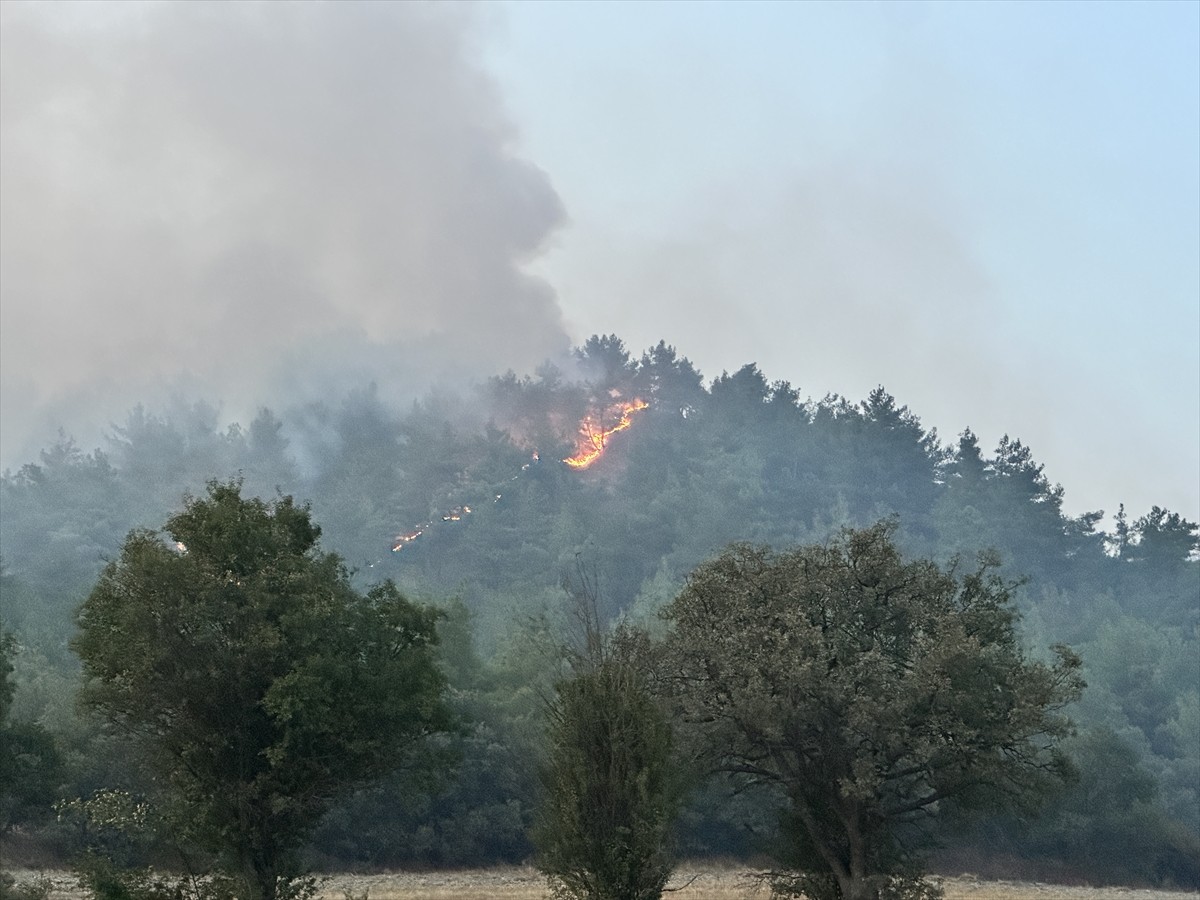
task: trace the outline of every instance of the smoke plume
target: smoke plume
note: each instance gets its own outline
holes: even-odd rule
[[[108,419],[162,387],[223,398],[230,416],[247,404],[333,391],[335,378],[377,380],[386,392],[420,391],[445,370],[477,375],[531,366],[569,345],[557,300],[548,285],[523,272],[565,216],[545,173],[519,158],[514,131],[491,81],[473,61],[488,24],[477,7],[406,3],[191,3],[2,5],[0,180],[0,364],[4,464],[23,462],[45,424],[77,424],[81,409]]]

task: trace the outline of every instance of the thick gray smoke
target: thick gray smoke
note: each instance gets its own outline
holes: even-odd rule
[[[410,3],[66,3],[0,4],[3,136],[0,151],[0,362],[4,429],[0,441],[5,466],[22,462],[57,418],[76,428],[85,408],[99,427],[164,387],[221,399],[230,418],[245,415],[243,405],[301,398],[370,378],[393,394],[420,391],[443,372],[476,375],[530,367],[569,344],[552,289],[521,271],[565,217],[546,175],[517,156],[514,131],[488,78],[473,62],[485,23],[476,7]]]

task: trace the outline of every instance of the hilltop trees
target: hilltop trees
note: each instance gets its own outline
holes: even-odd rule
[[[293,852],[331,802],[357,785],[396,769],[424,736],[448,728],[441,674],[433,657],[437,612],[407,602],[389,582],[363,595],[355,591],[339,558],[316,549],[320,530],[288,496],[269,504],[240,496],[240,483],[211,483],[205,497],[188,499],[184,510],[167,521],[166,535],[140,530],[127,537],[119,558],[108,565],[78,614],[80,633],[73,645],[84,666],[83,701],[136,739],[170,788],[170,797],[200,844],[219,855],[253,900],[274,900],[296,874]]]
[[[1060,776],[1069,768],[1052,746],[1070,727],[1057,711],[1080,694],[1079,660],[1062,647],[1053,666],[1024,659],[1014,634],[1008,587],[984,565],[963,577],[923,560],[905,562],[893,544],[893,525],[886,522],[864,530],[847,530],[830,542],[780,554],[738,545],[700,567],[664,614],[675,625],[668,644],[669,678],[683,718],[701,735],[716,768],[773,786],[785,799],[784,828],[799,878],[787,888],[811,897],[859,900],[908,894],[917,889],[914,851],[927,824],[950,802],[969,804],[1027,798],[1044,779]]]
[[[1195,522],[1162,508],[1117,514],[1116,531],[1105,535],[1098,512],[1069,516],[1065,495],[1026,445],[1009,437],[987,446],[968,430],[947,445],[883,387],[855,401],[834,395],[816,399],[750,364],[710,381],[665,341],[635,357],[612,335],[589,340],[572,362],[492,379],[468,395],[433,392],[408,406],[388,387],[328,393],[323,402],[262,413],[247,427],[227,426],[214,407],[183,402],[133,413],[94,448],[63,438],[32,464],[0,474],[1,608],[23,652],[14,657],[12,723],[37,723],[51,734],[64,755],[63,796],[86,798],[99,787],[126,786],[124,764],[76,714],[72,693],[78,669],[67,649],[75,610],[132,528],[163,524],[185,491],[204,494],[204,479],[215,473],[243,472],[243,496],[288,493],[308,497],[323,528],[320,546],[346,560],[355,590],[390,577],[410,596],[457,597],[468,612],[484,676],[457,696],[464,715],[482,723],[458,744],[463,762],[435,799],[418,797],[397,777],[386,791],[370,787],[373,844],[365,839],[357,808],[343,807],[344,841],[324,854],[376,864],[467,864],[524,858],[530,851],[526,831],[535,802],[533,668],[505,661],[513,628],[562,603],[561,574],[583,558],[605,575],[604,621],[627,613],[648,620],[680,590],[686,574],[734,540],[783,548],[825,540],[835,529],[896,517],[895,542],[913,557],[972,559],[989,547],[1000,553],[1003,576],[1024,580],[1012,593],[1026,647],[1068,642],[1083,656],[1089,691],[1072,712],[1084,734],[1101,727],[1130,748],[1160,789],[1147,803],[1199,840],[1196,665],[1200,617],[1200,553]],[[579,472],[562,465],[588,409],[618,397],[649,402],[594,467]],[[734,846],[733,805],[702,798],[685,813],[679,839],[685,853],[701,854]],[[1101,819],[1086,795],[1087,773],[1068,798],[1051,802]],[[1061,843],[1041,842],[1048,870],[1067,871]],[[424,536],[395,553],[396,536],[421,529]],[[765,792],[746,820],[769,819]],[[1084,834],[1091,827],[1062,819],[1063,833]],[[26,825],[52,841],[56,830]],[[1148,856],[1129,852],[1138,867]]]

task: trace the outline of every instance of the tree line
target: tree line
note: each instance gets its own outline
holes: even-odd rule
[[[548,699],[540,794],[532,840],[555,895],[583,900],[653,900],[661,895],[672,868],[673,828],[690,780],[720,772],[775,793],[789,875],[774,877],[776,895],[862,899],[938,895],[922,877],[916,841],[946,806],[1031,798],[1072,771],[1055,742],[1071,729],[1061,711],[1082,690],[1078,658],[1061,646],[1053,666],[1026,659],[1016,642],[1007,586],[986,563],[961,577],[928,561],[905,562],[892,541],[893,523],[883,523],[779,556],[740,545],[699,568],[662,616],[674,626],[661,641],[625,622],[608,632],[592,590],[579,592],[583,641],[567,650]],[[73,648],[83,665],[81,698],[154,778],[144,795],[116,810],[83,804],[84,821],[173,850],[185,881],[155,880],[94,843],[78,867],[96,898],[150,900],[187,892],[205,900],[277,900],[311,893],[298,852],[336,801],[386,775],[443,767],[436,741],[458,727],[436,654],[438,611],[404,599],[389,580],[359,594],[339,558],[319,549],[320,528],[288,496],[271,503],[241,496],[241,484],[213,482],[158,531],[133,531],[79,609]]]
[[[583,565],[596,574],[597,621],[629,623],[657,639],[671,627],[660,618],[702,565],[734,542],[779,548],[822,545],[840,529],[891,520],[898,552],[946,568],[993,549],[1011,595],[1021,646],[1047,666],[1051,644],[1071,645],[1089,687],[1070,710],[1079,732],[1063,744],[1076,761],[1078,779],[1054,793],[1048,814],[1032,825],[1016,807],[957,830],[961,846],[1003,848],[1004,855],[1126,880],[1181,881],[1197,864],[1200,699],[1195,686],[1198,603],[1195,524],[1160,507],[1134,518],[1120,510],[1110,531],[1100,530],[1101,514],[1065,515],[1062,488],[1050,482],[1026,445],[1007,437],[989,454],[968,429],[947,445],[881,387],[858,404],[834,396],[812,401],[749,366],[705,384],[699,372],[665,343],[634,359],[617,338],[594,337],[576,352],[582,379],[547,365],[532,377],[495,377],[471,396],[432,395],[400,412],[369,388],[323,406],[261,414],[247,427],[220,428],[216,409],[200,404],[157,413],[136,409],[102,449],[85,453],[65,437],[33,463],[0,479],[4,627],[15,635],[11,723],[51,734],[62,767],[50,794],[5,798],[5,829],[68,847],[88,831],[81,808],[103,788],[143,795],[116,737],[73,711],[78,662],[70,649],[73,614],[132,528],[159,526],[212,477],[240,473],[243,496],[308,498],[326,550],[342,559],[355,592],[390,579],[401,594],[441,607],[436,654],[457,720],[471,724],[433,740],[448,761],[415,788],[402,776],[382,776],[335,804],[322,817],[303,852],[331,864],[465,864],[528,858],[541,788],[536,765],[544,740],[545,701],[562,669],[547,649],[567,626],[573,601],[563,577]],[[778,790],[743,791],[735,780],[708,783],[689,793],[676,830],[680,851],[691,854],[758,851],[783,834]],[[616,395],[650,403],[593,467],[581,473],[555,463],[571,454],[575,425],[602,399]],[[393,553],[394,537],[418,523],[432,523],[417,540]]]

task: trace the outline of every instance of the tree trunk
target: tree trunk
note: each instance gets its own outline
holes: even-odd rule
[[[856,876],[852,875],[844,880],[839,879],[839,885],[842,891],[844,900],[878,900],[878,886],[874,879],[864,876]]]
[[[276,900],[278,878],[275,866],[269,863],[261,863],[256,865],[253,877],[258,888],[259,896],[258,900]]]
[[[280,859],[271,839],[271,835],[263,829],[245,839],[246,851],[243,856],[243,868],[247,882],[255,890],[256,896],[253,900],[277,900],[279,880]]]
[[[859,811],[857,805],[851,801],[845,801],[839,813],[845,828],[849,851],[849,856],[845,879],[839,878],[839,883],[845,900],[878,900],[878,884],[868,873],[866,839],[863,834],[860,825]]]

